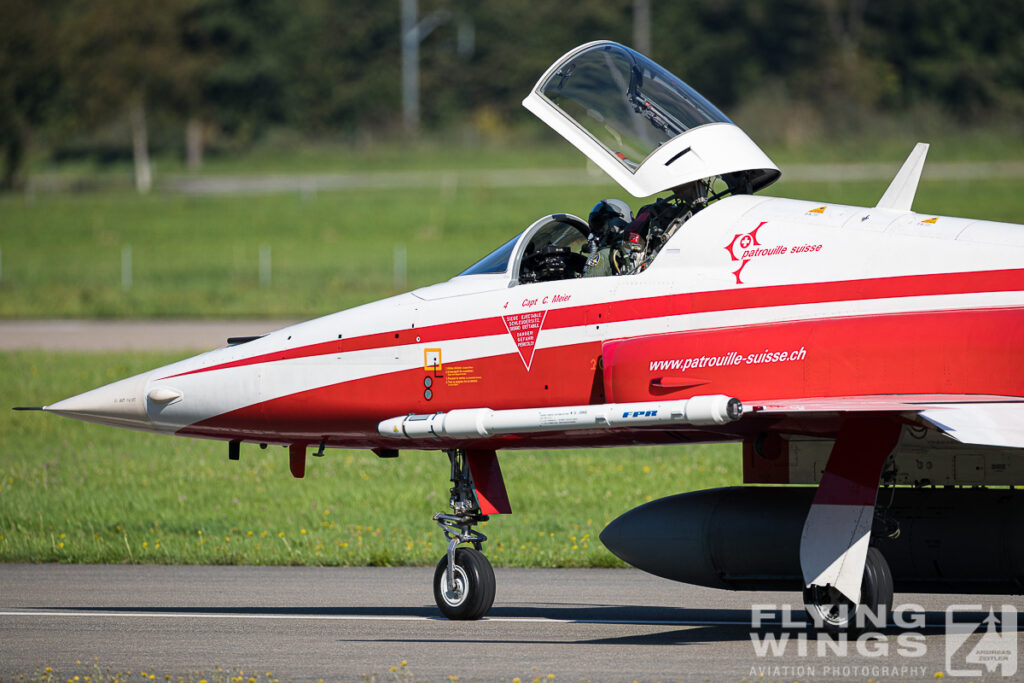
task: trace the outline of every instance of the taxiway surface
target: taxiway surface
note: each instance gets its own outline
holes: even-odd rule
[[[793,605],[795,621],[804,619],[798,593],[740,593],[698,588],[670,582],[632,570],[497,569],[498,596],[487,620],[458,623],[440,619],[430,592],[432,568],[335,568],[30,565],[0,565],[0,679],[37,675],[49,667],[63,679],[87,675],[96,662],[103,671],[198,679],[204,675],[279,680],[473,680],[595,680],[791,680],[935,680],[935,673],[947,669],[943,610],[952,602],[997,606],[1012,599],[983,596],[898,596],[899,601],[921,604],[931,627],[902,642],[903,629],[888,628],[862,643],[848,641],[846,656],[831,649],[819,657],[816,638],[801,628],[782,625],[778,615],[754,634],[762,641],[761,655],[751,636],[751,604]],[[787,638],[780,655],[762,646],[766,637]],[[969,650],[962,646],[955,655],[962,659]],[[801,633],[808,651],[800,654]]]
[[[182,319],[154,320],[109,320],[41,319],[37,320],[0,320],[0,351],[35,349],[54,351],[192,351],[213,349],[226,345],[228,337],[257,336],[291,325],[294,321],[234,319],[228,320]]]

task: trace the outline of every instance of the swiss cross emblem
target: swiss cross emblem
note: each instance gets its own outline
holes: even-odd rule
[[[735,234],[730,243],[724,247],[733,262],[741,262],[738,268],[732,272],[736,279],[736,284],[742,284],[741,275],[743,269],[749,261],[749,258],[743,258],[744,252],[753,247],[757,247],[762,245],[757,238],[757,231],[767,223],[763,221],[748,233]]]

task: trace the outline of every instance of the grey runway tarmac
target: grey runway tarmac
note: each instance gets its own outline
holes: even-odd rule
[[[818,680],[930,681],[947,668],[943,610],[951,603],[1021,606],[1018,597],[901,595],[896,602],[917,603],[929,625],[906,642],[906,632],[894,627],[848,640],[845,655],[819,651],[817,638],[804,628],[783,623],[781,605],[792,605],[794,622],[804,620],[798,593],[742,593],[700,588],[671,582],[629,569],[497,569],[498,594],[488,618],[475,622],[450,622],[439,617],[430,590],[433,568],[344,568],[44,565],[0,564],[0,680],[13,680],[53,669],[63,680],[86,675],[96,662],[103,671],[156,675],[156,679],[209,676],[288,680],[380,680],[480,681],[505,680],[673,681]],[[753,604],[775,605],[763,628],[753,630],[761,648],[752,639],[751,617]],[[771,635],[778,647],[787,635],[781,652],[763,645]],[[961,647],[953,654],[962,661],[969,648]],[[1020,632],[1010,644],[1022,651]],[[979,623],[988,612],[967,615]],[[986,672],[991,681],[1002,676]]]
[[[195,351],[212,349],[224,346],[228,337],[257,336],[288,326],[294,322],[286,320],[254,320],[248,319],[226,320],[177,319],[157,320],[104,320],[42,319],[38,320],[0,320],[0,351],[31,349],[58,351],[114,352],[119,351]]]

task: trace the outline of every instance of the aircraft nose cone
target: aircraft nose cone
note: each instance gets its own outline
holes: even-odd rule
[[[97,388],[44,407],[45,411],[85,421],[114,426],[141,429],[150,429],[152,424],[147,413],[146,385],[150,373],[145,373]]]

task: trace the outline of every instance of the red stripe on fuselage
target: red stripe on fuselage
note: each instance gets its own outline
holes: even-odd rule
[[[680,294],[599,303],[586,306],[549,309],[543,329],[579,327],[588,324],[604,324],[696,313],[846,301],[1010,291],[1024,289],[1024,269],[905,276],[845,281],[744,288]],[[429,344],[443,341],[495,335],[507,333],[500,316],[369,334],[348,339],[340,339],[263,354],[181,373],[172,377],[243,366],[315,356],[405,345],[415,343]]]
[[[956,394],[1024,396],[1024,376],[1019,355],[1024,347],[1024,308],[884,314],[746,325],[734,327],[666,333],[607,341],[603,346],[605,391],[610,401],[621,402],[680,399],[700,394],[725,394],[746,401],[754,398],[791,399],[795,398],[900,394]]]
[[[500,317],[456,322],[419,328],[413,328],[375,333],[346,339],[342,338],[320,343],[258,355],[177,374],[164,379],[236,367],[324,355],[400,346],[415,343],[429,344],[445,340],[487,336],[508,333]]]

